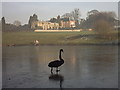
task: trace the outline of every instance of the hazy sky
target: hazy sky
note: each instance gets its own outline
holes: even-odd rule
[[[71,12],[75,8],[79,8],[81,13],[81,18],[85,18],[87,14],[88,11],[95,9],[99,11],[114,11],[117,15],[118,13],[118,3],[116,2],[2,2],[2,16],[6,17],[5,18],[7,23],[12,23],[16,20],[18,20],[23,24],[29,23],[28,22],[28,20],[30,16],[34,14],[34,13],[38,15],[38,19],[41,20],[47,20],[53,17],[56,17],[58,15],[63,15],[63,14]]]

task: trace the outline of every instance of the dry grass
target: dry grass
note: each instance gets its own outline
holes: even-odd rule
[[[3,35],[2,38],[3,42],[1,43],[4,45],[10,45],[14,44],[19,45],[28,45],[32,44],[34,40],[39,40],[40,44],[45,45],[51,44],[58,45],[73,44],[97,44],[105,42],[108,42],[108,40],[101,39],[91,38],[90,38],[86,36],[93,35],[94,37],[95,33],[94,31],[89,32],[91,31],[83,31],[81,32],[42,32],[38,33],[32,32],[5,32],[1,35]]]

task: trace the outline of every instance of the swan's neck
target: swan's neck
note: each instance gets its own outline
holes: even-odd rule
[[[61,56],[61,50],[59,54],[59,59],[62,60],[63,60]]]

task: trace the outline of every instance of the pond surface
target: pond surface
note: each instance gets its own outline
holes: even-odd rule
[[[105,46],[91,46],[85,45],[87,46],[25,46],[7,47],[3,47],[3,62],[2,60],[3,66],[3,88],[117,88],[118,86],[118,47],[109,45]],[[59,68],[61,72],[56,73],[56,71],[54,68],[54,74],[51,74],[50,69],[47,64],[51,61],[58,59],[59,53],[59,51],[62,47],[65,53],[61,53],[65,63]]]

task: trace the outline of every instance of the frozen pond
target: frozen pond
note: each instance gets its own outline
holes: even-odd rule
[[[25,46],[7,47],[3,47],[3,75],[3,88],[118,88],[118,47],[116,46],[106,45],[108,46]],[[65,62],[60,68],[60,71],[57,75],[55,69],[53,75],[51,75],[50,68],[47,66],[50,61],[58,59],[59,53],[60,48],[63,48],[64,52],[63,54],[62,52],[62,56]]]

